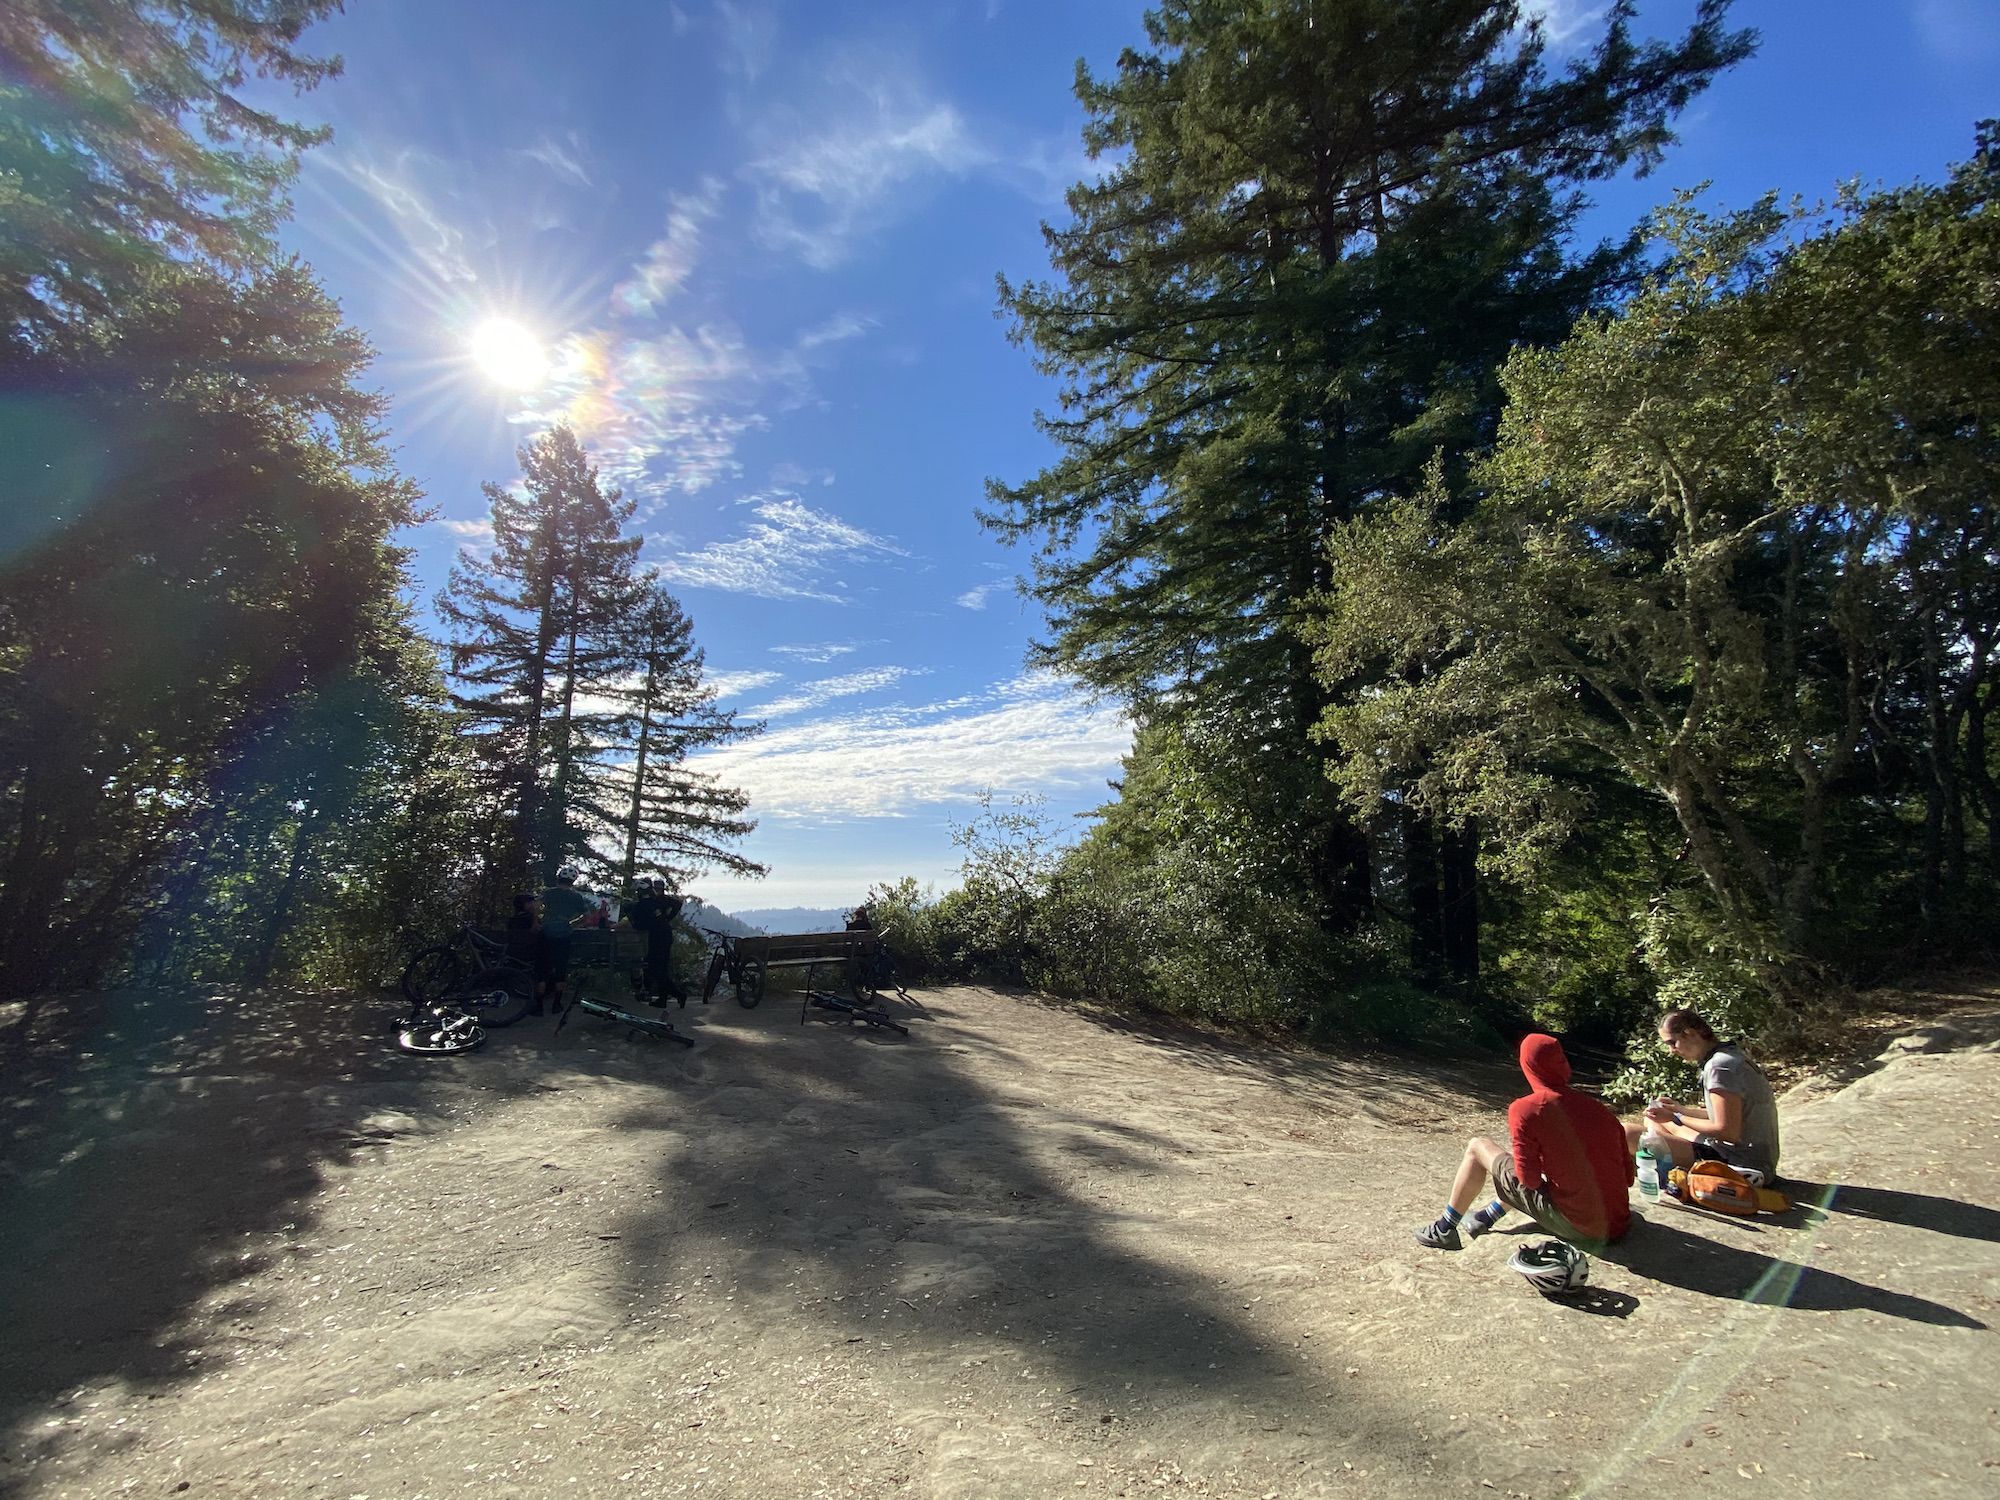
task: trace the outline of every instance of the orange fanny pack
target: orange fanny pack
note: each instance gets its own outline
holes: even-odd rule
[[[1702,1159],[1687,1169],[1676,1169],[1669,1174],[1669,1187],[1677,1196],[1693,1205],[1736,1216],[1753,1216],[1761,1212],[1782,1213],[1792,1208],[1791,1200],[1783,1193],[1755,1186],[1726,1163]]]

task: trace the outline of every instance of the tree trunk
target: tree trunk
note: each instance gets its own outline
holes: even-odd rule
[[[286,874],[276,897],[266,917],[258,953],[249,966],[246,975],[247,983],[265,985],[274,966],[277,949],[289,924],[293,908],[310,856],[313,840],[318,834],[318,821],[301,816],[295,828],[293,844]]]
[[[1404,845],[1404,886],[1411,924],[1411,960],[1419,975],[1434,980],[1444,964],[1445,941],[1439,887],[1438,853],[1431,817],[1426,811],[1406,801],[1402,805],[1402,826]]]
[[[637,846],[642,819],[646,766],[650,745],[651,711],[654,705],[657,663],[650,655],[647,661],[647,673],[640,708],[640,722],[633,768],[633,779],[625,829],[626,835],[623,862],[624,889],[632,889],[637,873]]]
[[[1441,918],[1443,952],[1446,968],[1451,977],[1469,989],[1476,988],[1479,980],[1479,912],[1477,888],[1477,829],[1469,824],[1464,827],[1448,827],[1444,833],[1440,862],[1443,886]]]

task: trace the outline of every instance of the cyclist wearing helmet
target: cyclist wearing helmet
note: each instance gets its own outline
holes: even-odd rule
[[[633,929],[647,933],[647,952],[644,974],[646,987],[655,1004],[664,1004],[666,996],[671,995],[684,1007],[687,995],[672,978],[672,948],[675,936],[674,922],[683,904],[682,898],[669,893],[665,879],[641,877],[639,884],[642,894],[628,910]]]
[[[573,865],[565,865],[557,871],[554,884],[541,890],[544,976],[556,1008],[561,1009],[564,1003],[563,986],[569,967],[571,930],[596,907],[593,898],[575,887],[580,872]]]
[[[1567,1242],[1595,1248],[1623,1237],[1629,1227],[1628,1190],[1637,1173],[1621,1122],[1603,1101],[1570,1087],[1571,1069],[1558,1039],[1538,1032],[1523,1039],[1518,1057],[1531,1091],[1508,1108],[1509,1150],[1485,1136],[1469,1140],[1444,1214],[1414,1235],[1420,1244],[1449,1251],[1461,1248],[1459,1225],[1490,1174],[1496,1196],[1492,1203],[1464,1221],[1468,1238],[1488,1232],[1509,1208],[1518,1209]]]

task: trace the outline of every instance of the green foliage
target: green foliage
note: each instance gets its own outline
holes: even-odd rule
[[[178,881],[157,885],[195,830],[220,828],[231,800],[278,806],[260,776],[347,778],[346,763],[371,751],[314,707],[322,695],[369,674],[367,659],[397,611],[402,558],[387,536],[413,515],[414,492],[392,471],[376,425],[381,401],[354,386],[369,351],[302,267],[290,264],[230,281],[195,266],[166,266],[140,279],[131,300],[15,352],[17,375],[46,394],[0,402],[0,465],[11,504],[0,516],[0,897],[0,989],[86,978],[116,957],[151,899],[174,900]]]
[[[1722,28],[1723,4],[1702,3],[1689,34],[1675,45],[1635,45],[1618,6],[1598,48],[1552,74],[1539,30],[1520,31],[1520,7],[1491,0],[1287,0],[1250,7],[1171,0],[1147,16],[1148,50],[1126,52],[1108,79],[1078,70],[1088,149],[1117,161],[1100,181],[1070,190],[1071,224],[1044,228],[1059,283],[1000,284],[1016,336],[1061,383],[1060,411],[1038,419],[1061,457],[1025,483],[989,485],[992,528],[1037,546],[1034,593],[1049,613],[1042,662],[1127,699],[1152,720],[1186,719],[1192,739],[1227,742],[1228,782],[1287,815],[1291,865],[1266,885],[1272,899],[1298,900],[1329,930],[1361,923],[1372,902],[1368,841],[1325,783],[1309,733],[1326,703],[1365,684],[1320,684],[1296,631],[1324,574],[1329,529],[1412,485],[1426,456],[1442,446],[1457,464],[1490,436],[1501,405],[1495,371],[1517,342],[1553,338],[1623,270],[1623,255],[1605,248],[1571,261],[1561,247],[1577,203],[1564,187],[1658,155],[1669,115],[1750,44]]]
[[[326,138],[248,103],[242,90],[251,73],[303,93],[339,71],[339,61],[310,57],[295,45],[309,24],[339,9],[340,0],[9,0],[0,15],[0,276],[0,329],[24,347],[130,308],[141,287],[175,262],[232,274],[264,268],[300,151]]]
[[[1711,219],[1683,200],[1660,218],[1673,258],[1615,317],[1583,320],[1560,348],[1517,352],[1503,376],[1511,401],[1470,524],[1453,525],[1449,478],[1435,467],[1425,492],[1336,532],[1323,617],[1312,633],[1329,684],[1386,655],[1394,674],[1375,692],[1333,705],[1323,723],[1344,793],[1362,807],[1396,784],[1444,817],[1478,821],[1487,871],[1512,883],[1516,953],[1568,933],[1575,945],[1546,983],[1558,997],[1628,968],[1616,955],[1630,930],[1662,1004],[1691,1003],[1724,1029],[1753,1035],[1782,1017],[1786,993],[1887,922],[1938,926],[1950,899],[1974,908],[1996,885],[1983,723],[1995,699],[2000,577],[1990,504],[2000,379],[1991,291],[2000,249],[1994,154],[1983,140],[1981,157],[1942,187],[1845,196],[1829,221],[1758,207]],[[1605,823],[1646,835],[1619,851],[1591,832]],[[1987,860],[1971,843],[1985,821]],[[1639,909],[1633,881],[1655,888]]]

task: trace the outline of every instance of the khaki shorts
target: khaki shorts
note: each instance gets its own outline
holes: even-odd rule
[[[1584,1244],[1587,1240],[1567,1219],[1543,1190],[1526,1188],[1517,1177],[1511,1152],[1501,1152],[1494,1161],[1491,1172],[1494,1195],[1509,1207],[1528,1215],[1549,1232],[1574,1243]]]

